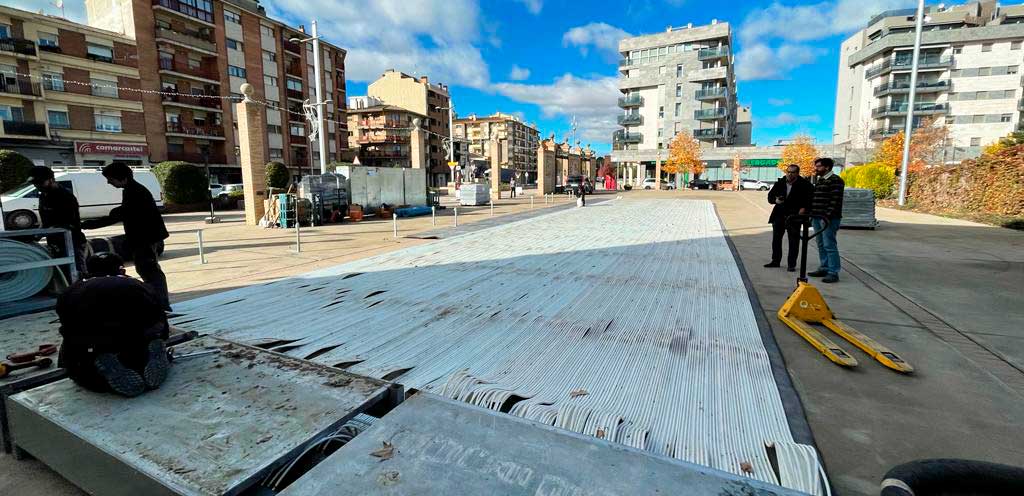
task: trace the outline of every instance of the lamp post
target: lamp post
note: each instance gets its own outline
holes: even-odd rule
[[[916,93],[917,76],[924,18],[924,0],[918,0],[915,29],[915,37],[912,56],[912,62],[908,100],[908,111],[905,125],[903,151],[901,164],[898,197],[898,206],[904,206],[906,202],[907,181],[910,147],[913,129],[914,108]]]
[[[453,117],[454,105],[449,99],[449,107],[434,106],[436,110],[448,110],[449,131],[447,151],[448,151],[448,160],[451,171],[451,179],[454,184],[455,180],[455,166],[450,165],[454,160],[454,138]]]
[[[318,148],[320,168],[321,174],[327,174],[325,129],[323,128],[324,122],[324,117],[323,106],[331,102],[323,100],[322,80],[320,60],[320,50],[317,26],[317,20],[311,21],[311,37],[302,39],[298,38],[291,38],[290,41],[297,43],[301,43],[312,42],[314,68],[316,100],[313,104],[316,108],[316,112],[318,135]]]
[[[212,183],[212,177],[210,173],[209,162],[209,150],[205,147],[200,149],[203,158],[204,166],[208,184],[207,185],[207,191],[210,209],[210,215],[203,221],[208,224],[216,223],[220,220],[215,216],[214,207],[214,200],[211,189]]]

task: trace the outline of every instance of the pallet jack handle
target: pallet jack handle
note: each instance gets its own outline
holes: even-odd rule
[[[830,223],[827,217],[821,215],[807,214],[793,214],[786,219],[787,226],[799,222],[802,230],[800,237],[802,243],[800,256],[801,260],[800,267],[800,274],[798,277],[798,282],[808,282],[806,269],[807,261],[807,250],[809,241],[815,237],[821,235],[824,230],[827,229]],[[810,233],[810,220],[813,218],[820,219],[824,224],[820,231],[817,230],[812,236]]]

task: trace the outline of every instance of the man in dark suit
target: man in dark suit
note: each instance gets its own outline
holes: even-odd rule
[[[768,193],[767,199],[770,204],[774,205],[769,220],[773,227],[773,235],[771,261],[763,267],[769,268],[780,267],[782,256],[782,241],[783,235],[788,235],[788,258],[787,271],[795,271],[799,249],[800,223],[787,224],[787,220],[789,216],[796,214],[806,214],[810,206],[814,188],[809,181],[799,176],[799,167],[795,164],[789,164],[786,169],[786,174],[776,182]]]

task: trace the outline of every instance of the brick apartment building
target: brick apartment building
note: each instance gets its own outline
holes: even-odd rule
[[[426,120],[426,116],[396,106],[386,105],[375,105],[359,108],[351,106],[348,110],[349,148],[359,158],[361,165],[379,167],[413,167],[411,133],[414,119]],[[421,157],[416,163],[424,163]]]
[[[538,129],[525,123],[515,116],[498,112],[490,116],[480,117],[472,115],[454,120],[454,138],[468,142],[469,153],[490,159],[490,141],[498,139],[503,148],[501,156],[508,158],[503,168],[511,169],[522,183],[532,183],[536,181],[537,161],[537,152],[540,142]]]
[[[303,100],[314,100],[315,84],[311,44],[288,41],[309,36],[270,18],[256,1],[245,0],[85,0],[90,25],[123,34],[137,43],[137,60],[143,89],[155,92],[142,96],[149,161],[180,160],[196,163],[208,162],[218,182],[240,181],[237,129],[234,102],[241,97],[240,86],[248,81],[255,89],[255,99],[267,102],[268,157],[286,164],[295,176],[319,170],[318,144],[308,140],[308,126],[302,111]],[[338,160],[347,148],[345,77],[344,66],[346,51],[321,41],[324,98],[332,102],[325,112],[326,123],[321,126],[327,141],[328,161]]]
[[[139,92],[130,90],[140,88],[140,79],[134,41],[114,33],[73,23],[63,19],[0,6],[0,148],[15,150],[37,163],[50,166],[99,165],[117,161],[133,165],[143,164],[148,154],[141,96]]]

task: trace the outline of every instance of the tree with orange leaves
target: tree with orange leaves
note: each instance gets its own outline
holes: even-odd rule
[[[809,177],[814,174],[814,160],[819,157],[819,152],[814,145],[811,137],[804,135],[799,135],[794,138],[792,143],[785,145],[782,151],[782,156],[778,164],[778,168],[785,170],[788,165],[795,164],[799,166],[801,176]]]
[[[944,125],[934,126],[930,120],[924,122],[913,134],[910,147],[910,159],[908,166],[908,172],[919,172],[929,165],[936,165],[943,146],[948,137],[948,130]],[[872,161],[897,169],[901,168],[905,133],[901,131],[881,143]]]
[[[690,132],[685,130],[676,134],[669,146],[669,156],[663,167],[663,171],[670,171],[675,174],[685,171],[690,173],[692,179],[696,179],[706,169],[701,159],[702,151],[699,142],[694,138]]]

